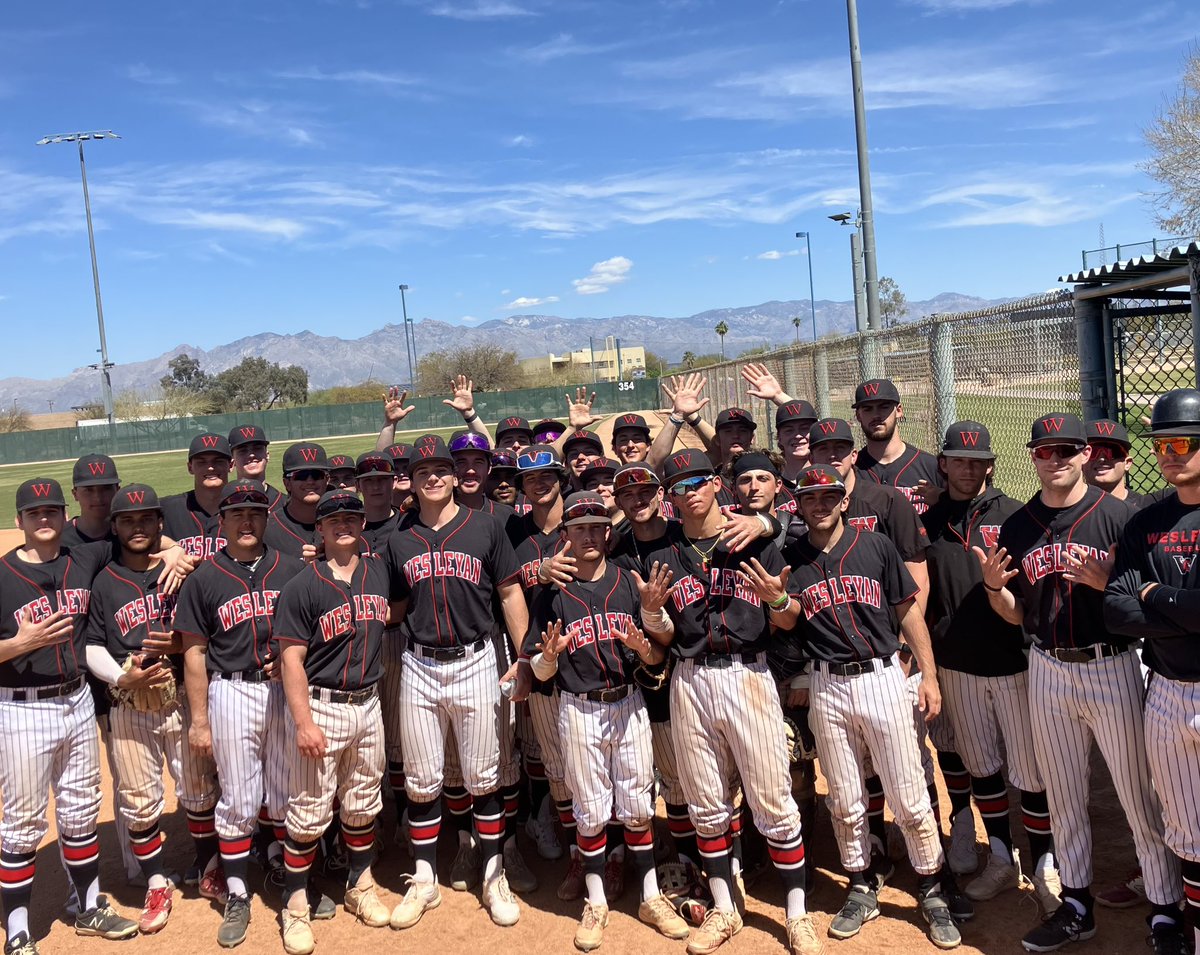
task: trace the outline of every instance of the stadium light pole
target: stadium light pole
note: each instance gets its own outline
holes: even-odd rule
[[[409,375],[409,388],[415,395],[414,360],[415,344],[411,337],[411,324],[407,314],[405,293],[410,287],[406,284],[399,284],[402,300],[402,307],[407,359]]]
[[[84,142],[90,140],[117,139],[122,138],[110,130],[79,132],[47,136],[38,141],[37,145],[76,143],[78,147],[93,279],[100,344],[100,364],[90,366],[101,371],[102,395],[105,414],[109,426],[114,423],[114,409],[110,370],[113,366],[108,357],[101,293],[96,252],[84,153]]]
[[[878,291],[878,278],[866,121],[856,0],[847,0],[847,10],[858,166],[862,244],[865,276],[864,280],[868,326],[872,331],[881,329],[881,312]]]
[[[804,238],[806,243],[806,256],[808,260],[808,267],[810,294],[810,307],[812,326],[813,338],[814,344],[817,340],[817,333],[815,315],[815,304],[813,286],[813,276],[811,246],[811,235],[806,231],[795,233],[796,238]]]

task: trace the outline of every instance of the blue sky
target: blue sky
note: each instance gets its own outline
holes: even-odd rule
[[[204,347],[263,331],[312,331],[354,338],[400,316],[399,282],[407,283],[410,315],[470,324],[525,312],[568,316],[674,315],[808,295],[807,264],[795,231],[811,231],[816,298],[851,298],[848,234],[825,216],[855,208],[857,193],[845,9],[840,0],[602,0],[224,0],[101,4],[9,4],[0,37],[0,315],[9,348],[0,351],[0,375],[54,376],[95,360],[95,319],[77,158],[72,145],[34,146],[46,134],[111,127],[124,139],[89,145],[87,159],[111,357],[118,362],[147,358],[183,341]],[[951,290],[991,297],[1045,290],[1097,243],[1101,222],[1109,245],[1158,236],[1144,192],[1142,129],[1178,81],[1190,41],[1190,3],[1172,0],[1151,6],[1098,0],[859,0],[880,272],[895,277],[913,300]]]

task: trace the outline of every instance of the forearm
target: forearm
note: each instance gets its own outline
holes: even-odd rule
[[[1160,585],[1150,590],[1140,602],[1148,613],[1169,622],[1180,629],[1175,632],[1196,633],[1200,628],[1200,591]]]
[[[769,618],[772,629],[785,632],[790,631],[796,626],[800,615],[800,603],[789,593],[787,603],[781,610],[769,610]]]
[[[209,681],[206,663],[206,645],[201,643],[194,643],[187,646],[184,651],[184,686],[189,706],[191,723],[197,726],[204,726],[208,724],[208,691]]]
[[[927,560],[923,557],[910,561],[905,561],[905,565],[918,588],[915,598],[920,612],[924,616],[928,603],[930,584]]]
[[[104,646],[92,644],[86,647],[85,654],[87,666],[90,672],[111,686],[116,686],[124,671]]]
[[[547,681],[553,678],[557,672],[558,666],[557,661],[557,657],[547,657],[543,652],[538,652],[531,658],[530,663],[533,674],[540,681]]]
[[[518,635],[529,633],[529,611],[524,595],[519,584],[511,583],[504,586],[501,590],[501,608],[508,633]]]
[[[701,417],[696,423],[692,425],[693,429],[700,438],[704,446],[706,452],[713,458],[713,462],[716,467],[724,461],[718,462],[716,456],[718,450],[717,445],[715,428]]]
[[[931,677],[936,677],[936,664],[933,655],[930,636],[921,611],[914,600],[909,603],[907,608],[900,618],[900,627],[903,638],[915,657],[922,674]]]
[[[992,590],[984,584],[989,604],[1000,617],[1010,624],[1019,625],[1023,624],[1023,608],[1020,602],[1013,592],[1006,587],[1002,587],[999,591]]]
[[[395,424],[390,422],[382,427],[378,435],[375,450],[381,451],[395,443]]]
[[[303,664],[304,660],[302,648],[285,648],[281,658],[281,672],[286,701],[294,722],[297,727],[312,725],[312,717],[309,692],[309,684]]]
[[[672,412],[655,437],[649,449],[646,461],[647,465],[656,472],[661,472],[661,468],[672,452],[679,432],[682,426],[682,418],[676,414]]]

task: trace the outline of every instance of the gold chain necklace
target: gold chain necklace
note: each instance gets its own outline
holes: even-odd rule
[[[720,538],[719,533],[713,544],[706,552],[697,547],[690,537],[685,534],[683,535],[689,546],[696,554],[700,559],[702,572],[707,574],[709,567],[709,562],[712,555],[720,544]]]

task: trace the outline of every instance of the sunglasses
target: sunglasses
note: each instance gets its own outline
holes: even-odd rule
[[[539,468],[546,468],[559,465],[553,452],[549,450],[537,450],[521,454],[517,460],[518,470],[525,470]]]
[[[539,444],[551,444],[557,440],[562,435],[563,431],[547,431],[540,434],[535,437],[535,442]]]
[[[614,481],[614,491],[619,492],[628,487],[640,485],[653,485],[657,486],[661,483],[655,473],[650,468],[630,468],[617,474]]]
[[[671,486],[668,492],[672,495],[681,497],[690,492],[698,491],[703,487],[715,480],[715,475],[698,475],[691,477],[682,479]]]
[[[1194,436],[1173,436],[1171,437],[1158,437],[1152,438],[1152,445],[1157,455],[1165,455],[1169,450],[1177,456],[1181,456],[1193,453],[1200,449],[1200,437]]]
[[[376,473],[394,474],[393,462],[385,458],[370,458],[364,460],[357,465],[355,473],[359,476]]]
[[[564,509],[563,516],[565,521],[585,517],[598,517],[609,518],[608,509],[601,504],[585,501],[576,503]]]
[[[844,490],[844,485],[840,479],[822,471],[809,471],[802,474],[796,484],[796,490],[817,489]]]
[[[449,452],[459,452],[467,450],[476,450],[487,452],[491,450],[488,439],[482,435],[475,432],[469,432],[453,439],[449,445]]]
[[[1127,451],[1121,446],[1095,442],[1091,443],[1092,453],[1091,457],[1093,461],[1124,461],[1128,456]]]
[[[1056,456],[1064,460],[1072,458],[1082,453],[1083,448],[1076,445],[1050,444],[1036,447],[1031,449],[1034,459],[1047,462]]]
[[[310,470],[300,470],[291,472],[288,476],[291,480],[303,482],[327,480],[328,472],[322,470],[312,469]]]

